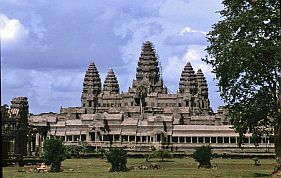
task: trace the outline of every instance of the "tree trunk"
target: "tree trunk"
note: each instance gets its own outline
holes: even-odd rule
[[[281,169],[281,123],[280,118],[278,118],[278,122],[277,125],[274,130],[274,135],[275,149],[276,161],[275,172],[280,171]]]
[[[277,120],[276,125],[274,129],[274,139],[275,149],[276,161],[275,172],[280,171],[281,169],[281,93],[279,90],[278,103],[278,109]],[[280,88],[281,90],[281,86],[280,84]]]

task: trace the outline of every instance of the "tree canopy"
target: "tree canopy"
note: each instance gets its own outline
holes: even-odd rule
[[[207,35],[209,45],[206,49],[209,55],[203,61],[211,65],[218,81],[222,99],[227,103],[235,130],[242,136],[248,132],[257,135],[269,134],[270,132],[274,132],[275,152],[279,170],[281,166],[281,95],[280,91],[281,71],[281,30],[280,1],[272,0],[223,0],[224,9],[219,12],[221,16],[221,20],[213,25],[213,29]]]
[[[51,164],[51,171],[54,172],[60,172],[61,164],[61,162],[65,160],[66,156],[66,149],[61,140],[59,139],[53,138],[49,138],[51,139],[46,139],[44,142],[44,150],[43,155],[42,157],[46,164]]]
[[[210,145],[206,146],[202,145],[204,146],[198,147],[196,148],[195,151],[192,156],[195,160],[199,163],[198,168],[202,167],[205,168],[210,168],[212,167],[211,163],[211,159],[213,159],[212,148]]]
[[[111,147],[107,153],[106,152],[106,156],[109,163],[110,162],[112,166],[110,170],[110,172],[111,172],[127,171],[128,170],[126,166],[127,162],[127,151],[122,148],[113,148]]]

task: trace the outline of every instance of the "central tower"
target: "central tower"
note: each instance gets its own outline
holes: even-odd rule
[[[138,86],[143,85],[147,88],[148,92],[149,93],[153,92],[166,93],[163,86],[163,81],[160,74],[159,65],[158,59],[153,45],[150,41],[145,41],[147,42],[143,43],[141,54],[139,58],[136,74],[136,78],[133,82],[133,89],[136,89]]]

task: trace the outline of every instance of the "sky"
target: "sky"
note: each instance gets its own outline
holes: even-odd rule
[[[99,0],[81,0],[77,1],[63,0],[0,0],[1,60],[1,104],[9,104],[14,96],[28,96],[30,112],[37,114],[44,112],[59,112],[60,107],[76,107],[81,105],[80,100],[84,76],[89,64],[94,61],[103,82],[109,69],[113,69],[118,80],[121,91],[127,92],[135,77],[137,64],[143,42],[151,41],[154,45],[162,67],[162,75],[165,85],[170,93],[176,93],[179,87],[179,80],[182,71],[187,62],[191,62],[195,72],[201,68],[208,82],[211,106],[215,112],[218,106],[223,105],[218,92],[217,82],[210,66],[200,60],[206,56],[205,48],[208,44],[206,34],[212,29],[212,25],[219,21],[220,17],[217,11],[222,10],[223,6],[220,0],[110,0],[103,1]]]

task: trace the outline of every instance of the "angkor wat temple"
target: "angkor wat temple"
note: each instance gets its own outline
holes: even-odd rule
[[[38,132],[30,135],[27,154],[32,154],[42,149],[42,143],[46,137],[54,137],[61,138],[66,145],[79,145],[86,144],[95,148],[124,147],[132,151],[148,151],[153,148],[175,149],[185,151],[208,143],[218,151],[230,152],[233,153],[240,149],[237,145],[239,136],[231,127],[230,122],[226,115],[227,110],[222,107],[218,108],[217,113],[213,113],[208,96],[208,89],[207,82],[201,70],[195,72],[189,62],[183,68],[179,82],[178,92],[173,94],[169,93],[163,81],[159,63],[153,44],[148,41],[143,44],[137,66],[136,71],[136,78],[132,81],[132,85],[127,92],[120,92],[118,80],[114,73],[113,68],[109,70],[103,85],[97,68],[94,63],[90,64],[86,72],[83,83],[83,89],[81,97],[81,107],[75,107],[61,108],[59,113],[44,113],[37,115],[29,115],[28,120],[29,125],[35,128],[40,128],[49,127],[48,133]],[[273,148],[273,143],[266,137],[261,139],[258,146],[259,150],[268,151],[267,148]],[[257,145],[251,142],[251,134],[246,134],[244,145],[249,151],[257,149]]]

